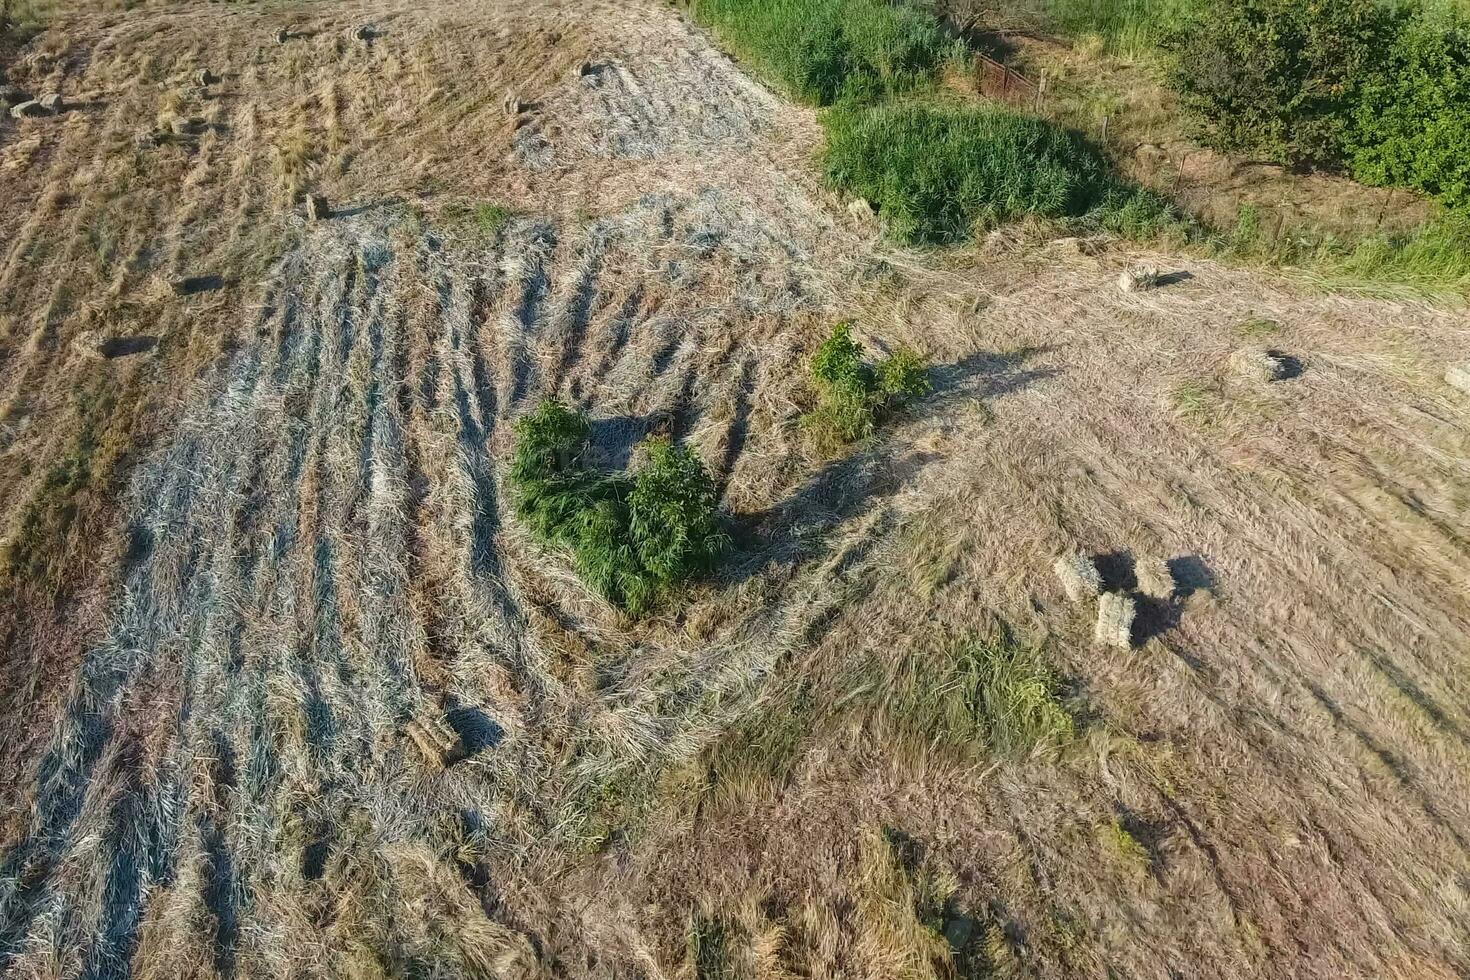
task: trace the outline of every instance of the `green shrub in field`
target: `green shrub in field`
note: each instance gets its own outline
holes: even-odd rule
[[[925,85],[954,49],[932,14],[885,0],[695,0],[695,15],[715,28],[727,42],[783,81],[799,98],[822,106],[845,100],[870,101]]]
[[[636,615],[647,611],[676,586],[708,571],[728,542],[717,516],[717,490],[694,451],[658,437],[644,444],[646,460],[633,475],[597,473],[583,465],[591,426],[586,416],[548,399],[517,422],[517,439],[510,473],[518,515],[541,541],[571,549],[577,571],[590,586]]]
[[[1164,199],[1118,181],[1101,154],[1080,135],[1042,119],[991,106],[964,108],[903,105],[831,111],[827,118],[826,176],[832,186],[860,195],[876,205],[894,236],[909,244],[945,244],[963,241],[977,231],[1029,214],[1047,218],[1091,218],[1107,229],[1134,236],[1154,235],[1177,219]]]
[[[646,460],[636,473],[628,500],[631,537],[642,566],[659,582],[676,582],[709,570],[726,541],[717,519],[717,488],[696,454],[688,447],[674,445],[668,438],[655,438],[645,443]]]
[[[1405,186],[1427,192],[1455,208],[1470,207],[1470,29],[1442,27],[1426,18],[1408,23],[1389,53],[1389,67],[1365,84],[1356,111],[1350,171],[1356,179],[1374,186]]]
[[[1341,163],[1351,142],[1359,88],[1377,72],[1385,48],[1393,41],[1400,19],[1391,7],[1371,0],[1214,0],[1202,6],[1198,20],[1168,42],[1176,57],[1170,81],[1206,143],[1222,150],[1257,154],[1286,164],[1322,167]]]
[[[861,349],[851,337],[852,324],[845,322],[836,325],[813,357],[811,369],[818,396],[818,405],[802,420],[822,454],[833,454],[842,446],[870,435],[883,420],[906,401],[927,394],[931,389],[924,364],[914,352],[901,348],[874,366],[863,361]]]

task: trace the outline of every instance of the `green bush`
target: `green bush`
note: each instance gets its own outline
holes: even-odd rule
[[[1049,122],[997,107],[957,108],[905,105],[831,111],[827,118],[826,176],[831,185],[869,199],[884,217],[891,234],[908,244],[946,244],[964,241],[975,232],[1028,214],[1049,218],[1089,218],[1102,227],[1128,235],[1154,235],[1178,219],[1163,198],[1119,182],[1100,153],[1080,135]]]
[[[845,100],[871,101],[924,86],[954,49],[932,14],[884,0],[695,0],[695,14],[715,28],[726,41],[783,81],[797,97],[822,106]]]
[[[1202,6],[1199,18],[1167,43],[1176,56],[1170,79],[1185,111],[1194,118],[1202,141],[1221,150],[1256,154],[1293,166],[1331,167],[1342,163],[1352,139],[1353,119],[1360,88],[1375,72],[1398,27],[1399,16],[1390,8],[1374,0],[1215,0]]]
[[[818,396],[818,405],[802,420],[819,451],[826,455],[833,454],[844,445],[870,436],[879,424],[906,401],[927,394],[931,389],[923,362],[914,352],[901,348],[874,366],[863,361],[860,348],[851,337],[852,324],[843,322],[835,325],[830,335],[819,347],[812,360],[811,369]]]
[[[1354,178],[1374,186],[1402,186],[1424,191],[1457,208],[1470,207],[1470,30],[1459,28],[1446,29],[1424,19],[1407,24],[1389,54],[1389,68],[1365,84],[1356,112],[1351,167]]]
[[[728,542],[718,520],[716,487],[694,452],[658,437],[644,443],[646,461],[633,475],[600,473],[586,468],[584,461],[591,426],[586,416],[548,399],[516,423],[517,437],[510,473],[518,517],[545,543],[570,548],[577,571],[590,586],[635,615],[648,611],[675,587],[709,570]]]
[[[717,518],[717,488],[696,454],[689,447],[674,445],[668,438],[654,438],[645,443],[646,462],[636,471],[628,499],[630,537],[640,565],[657,584],[673,584],[708,571],[727,543]]]

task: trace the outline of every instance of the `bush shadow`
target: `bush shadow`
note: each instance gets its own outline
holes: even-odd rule
[[[733,531],[737,553],[715,577],[720,584],[733,584],[755,577],[777,564],[796,564],[819,557],[827,551],[825,537],[833,530],[882,501],[892,498],[942,456],[895,440],[890,435],[895,425],[930,418],[952,408],[957,402],[1000,398],[1060,373],[1051,368],[1025,368],[1026,364],[1051,348],[1029,347],[1006,353],[981,353],[927,371],[932,393],[911,404],[875,436],[854,446],[851,454],[828,461],[780,501],[764,509],[737,517]]]

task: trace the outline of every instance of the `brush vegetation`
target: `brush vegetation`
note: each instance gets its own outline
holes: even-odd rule
[[[922,359],[910,349],[901,348],[873,365],[865,361],[860,347],[852,337],[852,323],[842,322],[835,325],[812,359],[811,374],[817,393],[817,405],[802,419],[819,452],[832,455],[845,445],[869,437],[882,422],[905,403],[928,394],[931,388]]]
[[[999,224],[1027,216],[1055,219],[1080,219],[1127,236],[1154,237],[1179,219],[1165,199],[1121,181],[1102,155],[1080,135],[1045,120],[993,106],[949,107],[910,104],[829,114],[825,164],[828,183],[873,201],[895,237],[908,244],[947,244],[959,242]]]
[[[635,615],[646,612],[675,587],[709,570],[728,543],[717,513],[717,492],[712,479],[692,450],[663,438],[652,438],[641,446],[645,462],[632,474],[598,472],[583,465],[591,428],[588,416],[548,398],[516,424],[517,439],[511,473],[517,513],[541,542],[570,549],[578,572],[591,587]]]
[[[1292,166],[1343,171],[1367,185],[1413,187],[1455,208],[1470,208],[1470,36],[1464,16],[1420,4],[1389,5],[1372,0],[1338,0],[1332,3],[1301,3],[1296,0],[1218,0],[1205,6],[1168,43],[1176,58],[1169,78],[1203,142],[1223,150],[1263,156]]]
[[[55,15],[55,3],[51,0],[0,0],[0,54],[5,54],[4,48],[21,45],[41,30],[49,19]]]
[[[732,44],[786,84],[800,98],[832,109],[822,117],[829,138],[824,161],[830,185],[863,197],[875,204],[895,238],[907,244],[955,244],[1001,223],[1028,216],[1056,219],[1089,219],[1101,228],[1129,236],[1152,237],[1178,220],[1166,200],[1120,181],[1103,156],[1078,134],[1044,120],[994,106],[943,105],[897,98],[924,95],[946,57],[962,53],[931,12],[874,0],[700,0],[695,12]]]
[[[1041,21],[1053,30],[1084,39],[1095,38],[1109,52],[1132,57],[1146,56],[1155,49],[1160,39],[1177,29],[1198,6],[1199,0],[1040,0]]]

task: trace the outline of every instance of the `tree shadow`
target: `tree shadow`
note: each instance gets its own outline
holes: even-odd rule
[[[218,291],[226,287],[228,281],[221,275],[205,275],[181,278],[174,285],[174,289],[177,294],[183,296],[188,296],[206,292]]]
[[[1267,355],[1277,360],[1281,367],[1280,380],[1291,380],[1299,377],[1303,374],[1305,369],[1301,360],[1296,357],[1278,349],[1268,349]]]
[[[472,706],[462,706],[449,710],[446,714],[446,720],[451,729],[459,736],[459,742],[448,754],[445,759],[446,767],[475,755],[484,749],[496,747],[505,735],[503,727],[482,710]]]
[[[1174,833],[1174,825],[1167,819],[1150,820],[1122,803],[1114,803],[1115,815],[1119,826],[1143,849],[1149,860],[1149,871],[1156,880],[1162,883],[1167,864],[1167,846]]]
[[[1350,717],[1339,702],[1315,681],[1303,679],[1303,684],[1320,706],[1327,712],[1339,729],[1347,733],[1376,758],[1410,800],[1415,803],[1432,823],[1452,837],[1463,853],[1470,850],[1470,846],[1460,828],[1442,812],[1430,794],[1421,784],[1420,776],[1410,761],[1379,740],[1367,727]]]
[[[1135,558],[1131,551],[1125,549],[1096,556],[1094,562],[1102,581],[1102,589],[1106,592],[1129,592],[1137,588],[1136,567]]]
[[[671,411],[632,416],[614,416],[592,419],[584,461],[590,469],[611,472],[623,471],[629,467],[635,448],[651,436],[668,434],[671,430],[675,412]]]
[[[1380,653],[1375,653],[1369,657],[1373,667],[1397,690],[1430,718],[1436,727],[1460,740],[1465,745],[1470,746],[1470,738],[1462,727],[1400,666],[1388,657]]]
[[[1136,612],[1133,627],[1133,639],[1135,644],[1142,644],[1155,637],[1160,636],[1177,628],[1182,620],[1182,606],[1175,598],[1163,599],[1138,594],[1135,598]]]
[[[717,578],[726,585],[754,578],[777,563],[806,561],[826,552],[825,537],[833,530],[880,502],[895,496],[941,455],[894,443],[881,433],[856,447],[852,454],[826,462],[784,499],[760,511],[739,517],[734,533],[743,554],[728,563]],[[935,367],[928,372],[932,393],[907,407],[895,422],[933,417],[962,400],[998,398],[1060,373],[1055,369],[1024,369],[1024,364],[1051,348],[1029,347],[1006,353],[978,353],[954,363]]]
[[[1214,592],[1215,578],[1203,559],[1196,555],[1186,555],[1168,559],[1165,563],[1174,582],[1173,594],[1165,597],[1135,596],[1137,611],[1134,626],[1134,641],[1140,644],[1178,628],[1182,620],[1186,599],[1197,591]],[[1133,559],[1129,552],[1120,552],[1106,558],[1127,559],[1127,584],[1117,586],[1121,589],[1137,589],[1136,577],[1133,573]],[[1104,559],[1100,558],[1098,564],[1106,585],[1110,574],[1103,566]],[[1196,667],[1196,661],[1184,657],[1191,667]]]
[[[1198,591],[1215,592],[1216,580],[1214,574],[1202,558],[1196,555],[1186,555],[1170,559],[1166,563],[1176,585],[1176,594],[1186,594]]]

